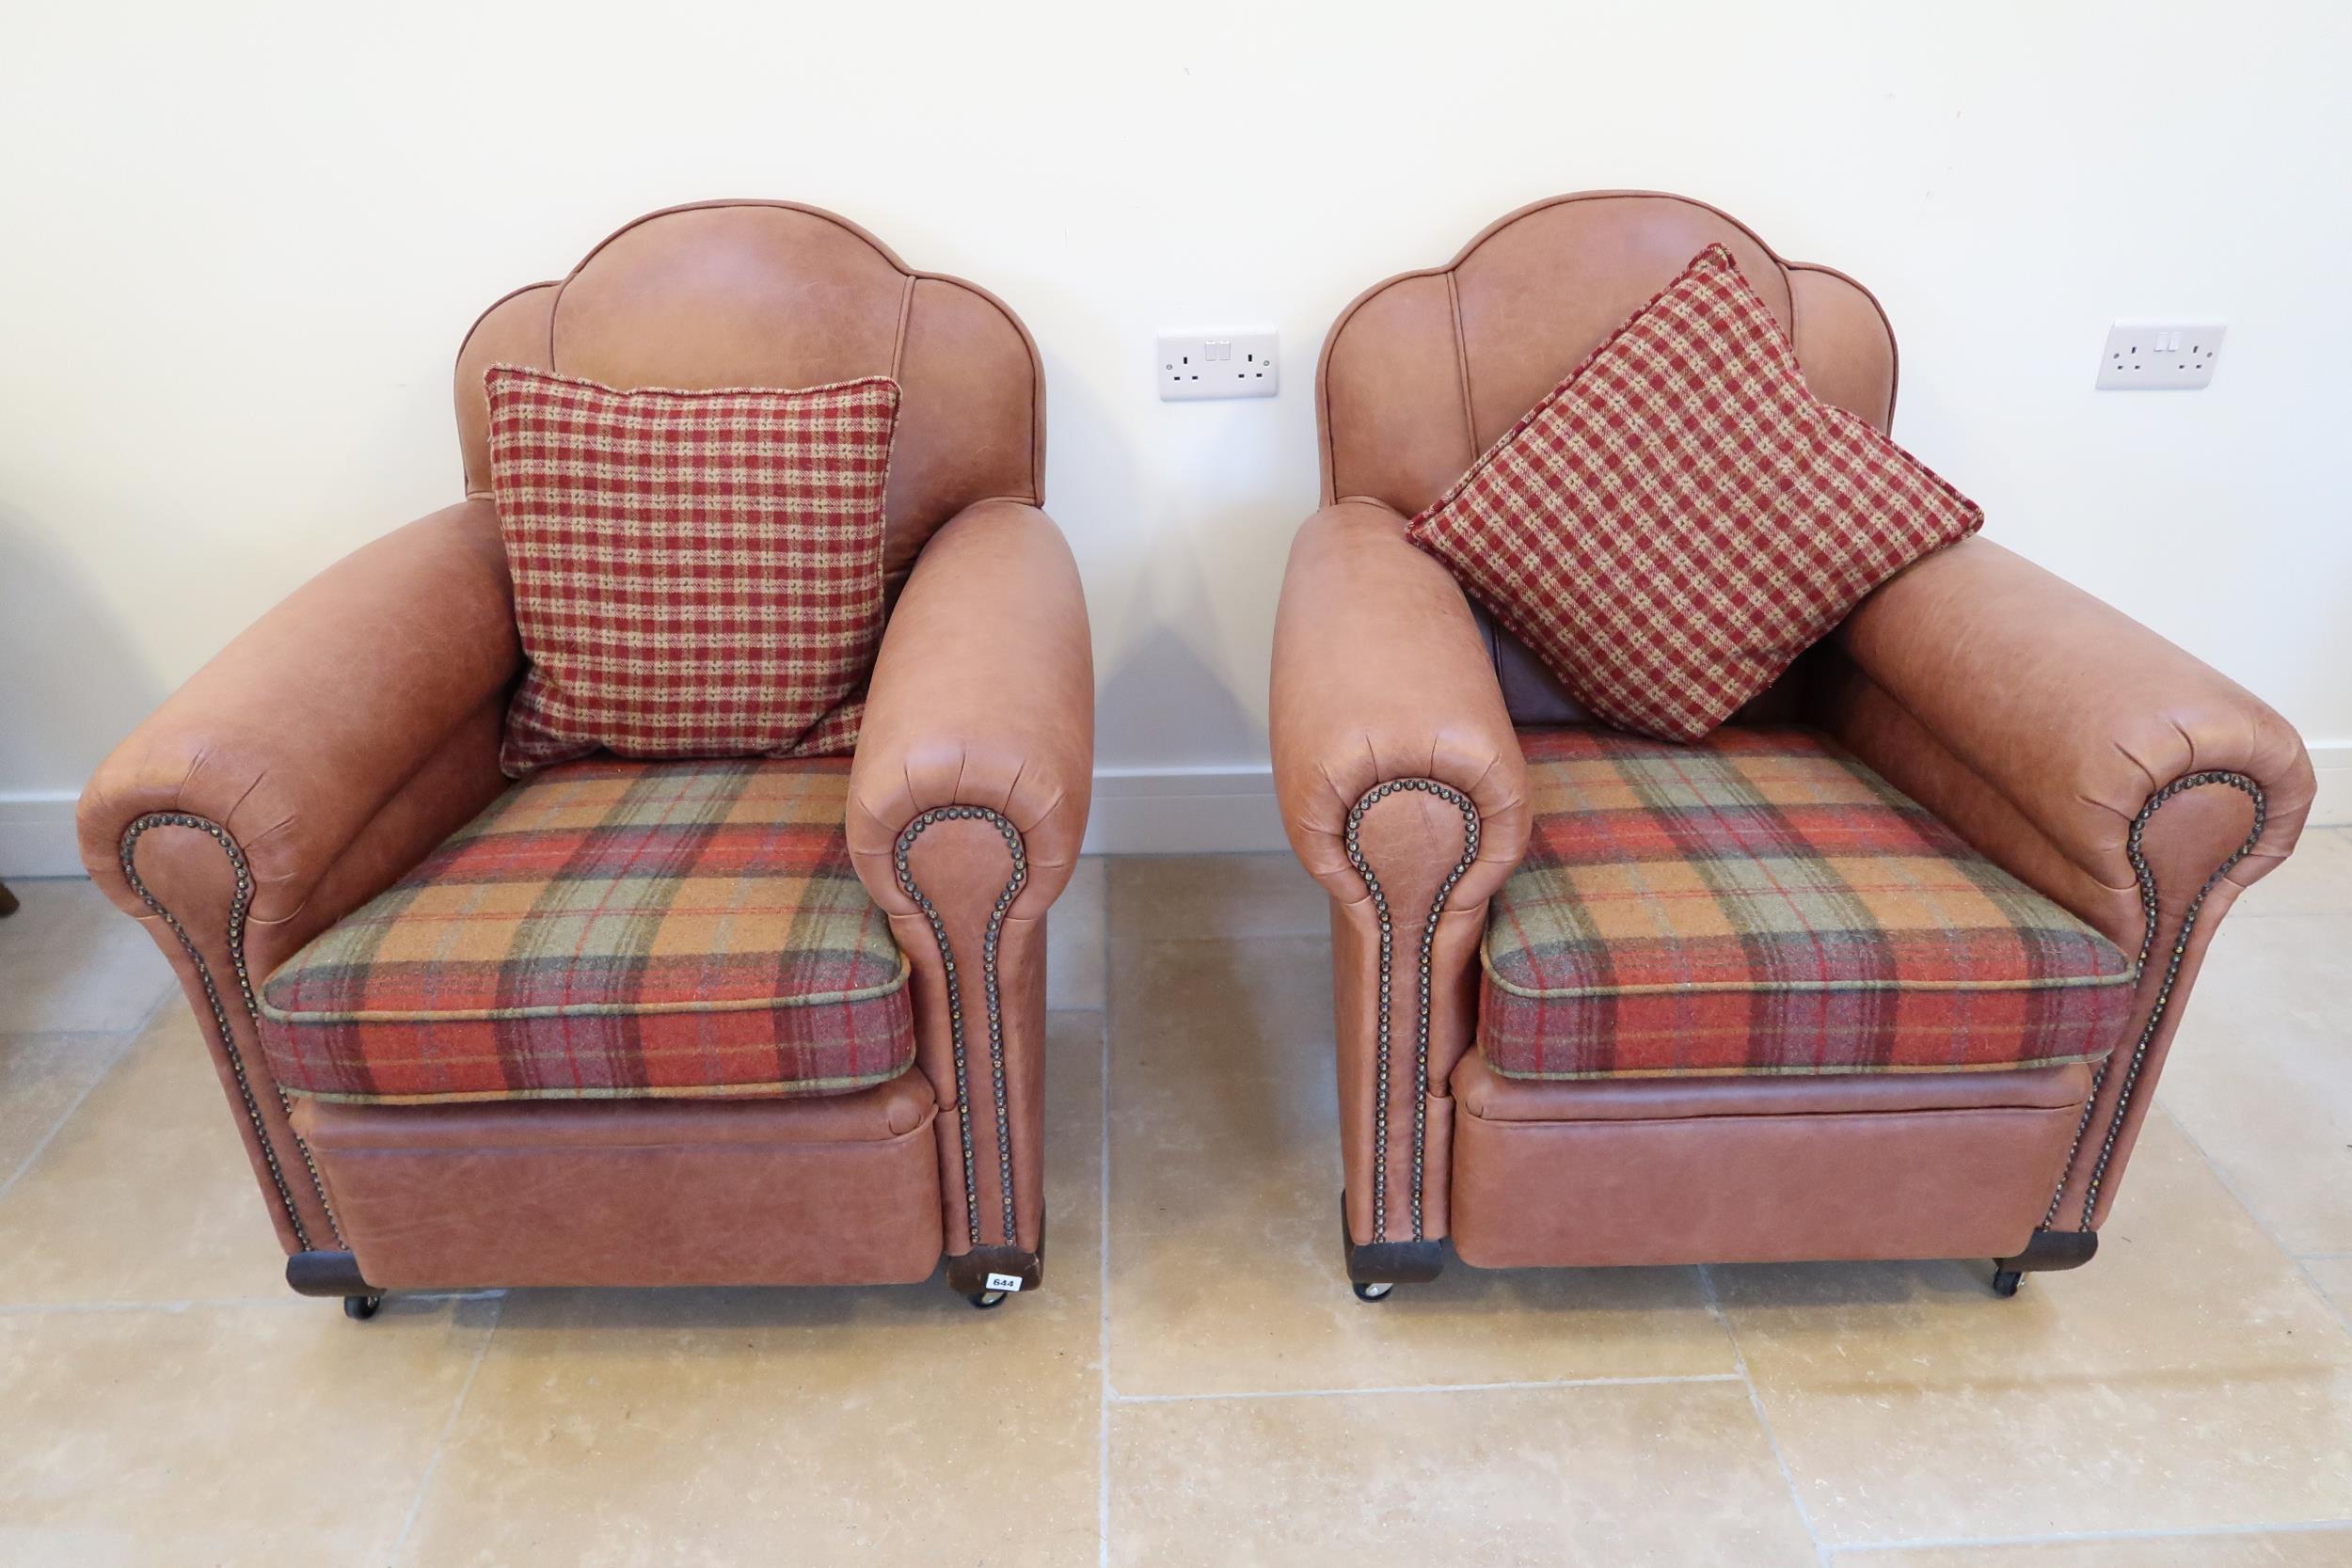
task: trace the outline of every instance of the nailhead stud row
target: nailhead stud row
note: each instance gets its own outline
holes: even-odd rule
[[[209,835],[221,847],[233,872],[234,889],[227,927],[227,943],[248,1022],[256,1020],[257,1007],[244,950],[244,931],[254,886],[244,852],[225,828],[206,818],[182,813],[153,813],[139,816],[127,827],[120,843],[119,862],[128,885],[174,935],[198,974],[211,1013],[215,1036],[229,1065],[268,1172],[300,1248],[310,1249],[309,1233],[281,1168],[268,1127],[260,1109],[218,989],[204,956],[179,920],[148,889],[135,867],[137,841],[150,830],[165,827],[190,829]],[[294,1137],[339,1249],[345,1245],[310,1150],[297,1134]],[[291,1105],[282,1089],[278,1091],[281,1108],[291,1115]]]
[[[2255,813],[2248,839],[2210,874],[2185,910],[2159,990],[2133,1051],[2087,1185],[2079,1228],[2090,1230],[2100,1191],[2151,1045],[2168,1012],[2174,987],[2207,895],[2259,843],[2266,824],[2266,798],[2258,784],[2246,774],[2215,770],[2182,775],[2153,793],[2133,820],[2125,847],[2138,885],[2145,932],[2134,970],[2144,976],[2153,949],[2158,928],[2158,889],[2143,850],[2144,832],[2157,811],[2171,799],[2191,789],[2217,784],[2237,789],[2249,796]],[[2060,1173],[2059,1183],[2040,1229],[2052,1229],[2112,1061],[2110,1057],[2094,1074],[2090,1094]]]
[[[1393,943],[1392,914],[1385,893],[1359,848],[1359,827],[1367,811],[1380,800],[1404,790],[1432,794],[1456,808],[1463,817],[1465,841],[1462,856],[1439,885],[1424,926],[1418,958],[1418,1006],[1412,1178],[1410,1192],[1411,1240],[1423,1240],[1423,1170],[1426,1137],[1426,1085],[1431,1027],[1432,969],[1438,919],[1454,887],[1478,857],[1481,820],[1468,796],[1433,779],[1410,778],[1380,784],[1359,800],[1349,813],[1344,836],[1344,852],[1374,902],[1379,932],[1376,1070],[1374,1146],[1374,1242],[1386,1242],[1386,1204]]]
[[[912,876],[909,854],[923,832],[941,820],[981,820],[993,825],[1004,840],[1011,861],[1011,876],[991,909],[983,942],[982,970],[1006,1245],[1018,1245],[1003,1030],[998,952],[1003,921],[1026,880],[1025,846],[1011,821],[991,809],[974,806],[949,806],[926,811],[914,818],[895,841],[894,863],[897,882],[929,920],[941,955],[946,984],[957,1092],[969,1242],[974,1248],[982,1245],[968,1093],[966,1038],[956,958],[943,918]]]

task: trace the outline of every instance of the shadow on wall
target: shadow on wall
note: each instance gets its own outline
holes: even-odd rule
[[[74,796],[104,755],[166,695],[163,681],[136,655],[121,626],[80,569],[34,531],[21,512],[0,506],[0,801],[11,796]]]
[[[1097,765],[1107,771],[1262,768],[1266,758],[1264,672],[1281,572],[1292,533],[1312,506],[1311,470],[1289,503],[1263,482],[1281,468],[1287,435],[1263,404],[1182,405],[1174,410],[1163,465],[1148,472],[1133,451],[1135,432],[1074,370],[1048,353],[1051,438],[1047,509],[1062,523],[1077,554],[1097,634]]]

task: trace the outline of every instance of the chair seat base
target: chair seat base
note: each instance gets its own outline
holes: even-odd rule
[[[1652,1265],[1899,1259],[2034,1258],[2033,1268],[2058,1267],[2067,1243],[2036,1240],[2079,1123],[2089,1078],[2079,1070],[1842,1083],[1800,1079],[1701,1080],[1656,1085],[1518,1085],[1496,1080],[1470,1058],[1455,1073],[1451,1132],[1450,1233],[1462,1261],[1480,1267]]]
[[[938,1111],[918,1073],[861,1094],[810,1101],[498,1102],[454,1107],[350,1106],[297,1100],[294,1125],[310,1147],[345,1247],[299,1255],[288,1267],[295,1290],[325,1295],[539,1286],[694,1286],[915,1283],[932,1275],[945,1251]],[[1036,1277],[1035,1258],[1001,1270]]]

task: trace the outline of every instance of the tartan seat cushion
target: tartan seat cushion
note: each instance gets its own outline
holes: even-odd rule
[[[1728,727],[1690,747],[1591,727],[1521,731],[1534,816],[1523,862],[1494,899],[1482,950],[1481,1050],[1495,1072],[1519,1078],[1830,1073],[2019,1069],[2104,1059],[2129,1022],[2136,965],[2103,936],[1972,850],[1940,821],[1820,735],[1801,729]]]
[[[340,1101],[401,1103],[506,1100],[810,1095],[847,1092],[892,1079],[910,1066],[914,1047],[906,960],[850,865],[844,830],[849,759],[647,762],[600,758],[548,767],[516,784],[395,885],[310,942],[263,982],[257,1007],[264,1056],[286,1091]]]

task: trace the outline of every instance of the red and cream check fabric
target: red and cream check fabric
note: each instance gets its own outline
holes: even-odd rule
[[[854,1091],[905,1071],[914,1048],[906,961],[851,865],[843,827],[850,762],[833,759],[648,763],[598,757],[534,771],[392,887],[329,928],[267,978],[260,992],[260,1036],[276,1081],[290,1093],[388,1104],[501,1100],[816,1095]]]
[[[1710,247],[1516,424],[1446,495],[1412,521],[1409,537],[1440,559],[1593,714],[1618,727],[1679,741],[1704,736],[1768,687],[1875,587],[1915,561],[1978,530],[1981,510],[1859,418],[1816,399],[1805,387],[1788,340],[1722,245]]]
[[[852,750],[882,622],[884,497],[899,388],[882,377],[800,390],[617,391],[591,383],[503,365],[487,372],[493,493],[513,573],[516,617],[529,669],[510,708],[501,764],[510,776],[601,750],[634,758],[836,755]]]
[[[2001,1069],[2101,1060],[2123,1037],[2137,979],[2131,960],[2097,932],[1973,851],[1932,815],[1813,732],[1733,725],[1695,745],[1671,744],[1589,727],[1521,731],[1534,818],[1524,859],[1493,901],[1482,951],[1481,1048],[1494,1070],[1510,1077],[1570,1078]]]

